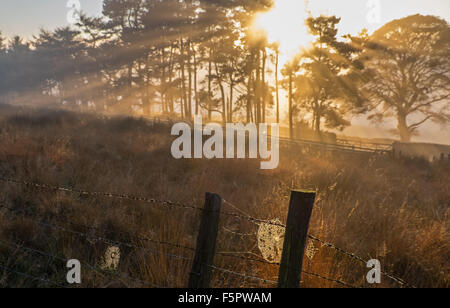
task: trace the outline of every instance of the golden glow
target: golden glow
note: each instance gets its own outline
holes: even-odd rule
[[[254,31],[264,31],[267,35],[269,43],[273,43],[278,42],[280,46],[280,51],[283,59],[288,59],[297,53],[301,47],[306,47],[312,40],[312,36],[309,34],[305,25],[305,20],[307,17],[306,2],[301,0],[275,0],[275,5],[270,11],[258,14],[255,19],[253,27]]]

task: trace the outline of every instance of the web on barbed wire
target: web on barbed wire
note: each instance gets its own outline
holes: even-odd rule
[[[286,225],[281,223],[280,219],[266,220],[250,216],[239,207],[223,199],[224,203],[230,205],[237,213],[222,211],[222,215],[248,221],[259,227],[255,234],[257,241],[253,249],[242,252],[218,252],[218,254],[251,262],[265,263],[274,266],[280,266],[282,255]],[[188,261],[194,261],[193,257],[164,252],[159,249],[134,245],[128,242],[122,242],[78,231],[43,221],[37,221],[33,219],[31,223],[47,228],[75,235],[88,241],[107,243],[109,248],[105,253],[104,261],[109,258],[108,265],[114,269],[108,273],[115,272],[114,267],[118,267],[120,260],[120,247],[139,250],[152,255],[163,255],[176,259]],[[142,202],[167,209],[178,208],[193,210],[204,212],[203,208],[193,205],[188,205],[167,200],[161,200],[145,197],[105,192],[85,191],[64,187],[0,177],[0,181],[16,185],[22,185],[42,190],[55,191],[60,191],[94,197],[101,197]],[[313,242],[318,243],[320,247],[326,247],[366,265],[367,261],[354,253],[346,251],[332,243],[323,240],[313,235],[307,234],[309,241],[305,251],[305,256],[312,260],[319,249],[315,247]],[[160,245],[166,245],[171,247],[193,252],[194,248],[177,243],[162,241],[138,234],[134,237],[144,242],[150,242]],[[218,271],[272,284],[276,283],[275,281],[253,276],[208,264],[207,266]],[[44,277],[32,276],[1,264],[0,267],[7,272],[47,283],[56,285],[55,281],[51,281]],[[343,281],[327,277],[320,274],[303,271],[303,273],[348,287],[356,287]],[[381,274],[397,283],[402,287],[416,287],[409,284],[401,278],[382,270]],[[13,215],[26,216],[22,209],[13,208],[6,204],[0,203],[0,208]],[[13,242],[11,245],[52,258],[56,260],[61,258],[33,248],[19,246]],[[230,230],[223,226],[225,231],[248,239],[252,237],[252,232],[242,233],[238,230]],[[142,285],[148,285],[154,287],[160,287],[152,282],[144,281],[135,278],[129,277],[127,278]],[[240,255],[244,254],[257,255],[252,252],[257,245],[263,258],[252,258]],[[103,273],[105,269],[87,264],[87,266],[96,272]],[[96,227],[90,226],[84,226],[85,230],[100,231]],[[120,277],[125,273],[115,273]]]
[[[277,226],[282,223],[279,219],[275,219],[270,221],[270,223],[260,223],[257,235],[258,247],[264,259],[269,262],[281,262],[284,240],[285,230],[282,226]]]
[[[261,223],[259,226],[257,235],[258,247],[264,260],[275,263],[280,263],[281,261],[284,242],[285,232],[285,228],[281,227],[281,222],[278,218],[272,220],[267,223]],[[308,259],[312,260],[318,251],[319,249],[315,247],[314,243],[311,241],[309,241],[305,250],[305,255]]]
[[[105,270],[110,270],[114,271],[118,269],[119,264],[120,260],[120,248],[116,246],[111,246],[106,249],[104,257],[101,263],[101,268]]]

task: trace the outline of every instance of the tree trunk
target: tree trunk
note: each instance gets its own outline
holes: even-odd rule
[[[208,121],[211,122],[212,118],[212,48],[210,48],[209,50],[209,54],[208,73]]]
[[[407,120],[405,115],[399,114],[398,117],[398,131],[402,142],[406,142],[408,143],[411,141],[412,135],[409,129],[407,124]]]
[[[169,79],[169,86],[172,87],[173,87],[172,81],[173,77],[173,72],[174,60],[173,62],[174,56],[174,49],[173,45],[171,45],[169,61],[169,67],[168,71]],[[174,104],[174,96],[172,91],[170,89],[169,92],[169,105],[167,109],[169,110],[169,113],[174,113],[175,109]]]
[[[162,71],[160,85],[161,89],[160,90],[160,96],[163,112],[164,113],[168,112],[167,111],[167,107],[165,99],[166,83],[166,78],[165,71],[166,73],[165,62],[165,47],[162,47],[161,52],[161,63]]]
[[[197,58],[194,46],[193,48],[193,52],[194,70],[194,87],[195,105],[195,115],[199,115],[200,113],[199,107],[200,103],[199,104],[198,89],[198,67]]]
[[[263,60],[262,67],[262,83],[261,87],[262,107],[262,122],[265,123],[266,121],[266,81],[265,83],[266,78],[265,73],[266,75],[266,67],[267,53],[265,48],[264,47],[263,53],[263,57],[262,62]]]
[[[225,90],[222,83],[222,78],[221,78],[217,63],[215,63],[215,72],[217,77],[217,81],[220,89],[222,101],[222,118],[223,124],[226,124],[227,120],[227,112],[226,101]]]
[[[251,88],[252,82],[252,78],[253,74],[251,71],[248,77],[247,90],[247,101],[246,116],[247,124],[251,122],[252,100],[251,99],[252,93]]]
[[[152,115],[151,114],[152,106],[151,107],[150,88],[150,82],[151,78],[149,68],[149,57],[147,54],[147,66],[145,76],[145,85],[146,89],[145,108],[146,111],[148,116]]]
[[[192,115],[192,80],[193,82],[192,73],[191,54],[191,43],[189,39],[188,42],[187,50],[187,54],[188,76],[188,107],[190,118]]]
[[[180,69],[181,73],[182,91],[182,95],[184,106],[184,113],[185,117],[190,118],[189,110],[188,105],[188,98],[186,86],[185,65],[185,61],[184,57],[185,57],[184,47],[183,38],[181,38],[180,41]]]
[[[291,72],[289,72],[289,124],[290,138],[294,138],[293,118],[293,73]]]
[[[230,76],[230,83],[229,92],[230,90],[229,97],[229,105],[228,116],[228,120],[231,124],[233,121],[233,105],[234,87],[234,81],[232,76]]]
[[[134,63],[133,61],[129,64],[128,69],[128,98],[127,96],[128,102],[131,102],[132,93],[133,75],[133,67]]]
[[[321,120],[322,116],[321,111],[321,104],[320,102],[316,102],[315,116],[314,125],[315,123],[315,128],[314,128],[316,135],[317,140],[321,141]]]
[[[256,78],[255,105],[256,110],[255,111],[256,117],[256,121],[257,123],[261,123],[261,53],[259,49],[257,52],[257,57]]]
[[[320,137],[321,127],[321,116],[319,112],[316,113],[315,122],[315,130],[318,136]]]
[[[185,113],[185,104],[184,97],[182,91],[183,93],[183,86],[181,83],[179,86],[180,93],[179,97],[180,101],[180,115],[182,119],[184,119]],[[182,75],[180,70],[179,74],[180,82],[182,79]]]
[[[276,54],[276,61],[275,68],[276,72],[275,73],[276,91],[276,95],[277,113],[276,115],[277,119],[277,123],[280,123],[280,110],[279,91],[279,78],[278,73],[279,67],[279,52],[277,49]]]

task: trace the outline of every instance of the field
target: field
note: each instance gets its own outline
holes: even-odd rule
[[[280,167],[272,171],[261,171],[257,160],[174,160],[170,153],[171,140],[170,127],[142,119],[47,110],[0,106],[0,177],[69,188],[76,191],[106,192],[166,200],[188,205],[203,206],[205,192],[217,193],[225,199],[224,210],[231,212],[238,211],[260,219],[286,221],[290,189],[312,189],[318,192],[309,233],[367,259],[378,258],[385,270],[417,287],[450,287],[449,265],[450,165],[447,161],[431,163],[417,159],[396,160],[387,155],[313,151],[294,147],[281,147]],[[120,198],[43,189],[29,185],[0,181],[0,287],[40,287],[65,285],[67,259],[79,259],[83,267],[82,287],[186,287],[189,276],[193,251],[171,246],[159,242],[178,243],[182,246],[194,248],[199,224],[199,213],[194,210],[160,205]],[[232,271],[277,281],[278,266],[229,257],[226,252],[241,256],[261,259],[256,236],[258,225],[238,218],[224,217],[221,222],[215,265]],[[303,269],[359,287],[373,287],[364,281],[368,269],[362,264],[311,241]],[[270,283],[244,278],[215,270],[213,280],[213,287],[271,287]],[[120,248],[120,261],[117,268],[112,269],[105,265],[105,252],[111,245],[101,239],[128,244]],[[302,275],[303,287],[341,287],[341,285],[312,276]],[[400,287],[393,281],[383,278],[381,287]]]

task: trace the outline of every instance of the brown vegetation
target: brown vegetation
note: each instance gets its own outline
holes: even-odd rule
[[[405,159],[399,162],[385,155],[350,154],[323,152],[311,152],[306,149],[282,147],[280,167],[273,171],[260,171],[258,162],[245,160],[174,160],[170,154],[170,128],[139,119],[119,117],[108,118],[100,116],[59,111],[21,109],[2,106],[0,120],[0,176],[82,190],[129,194],[202,206],[205,191],[215,192],[253,217],[286,220],[290,188],[318,189],[318,197],[313,215],[310,233],[366,258],[380,258],[385,270],[418,287],[449,287],[449,245],[450,165],[446,162],[429,163],[423,160]],[[135,279],[167,287],[185,287],[192,263],[183,259],[175,259],[163,254],[151,254],[152,249],[192,258],[191,251],[145,241],[143,237],[173,242],[192,247],[195,243],[199,217],[195,210],[160,207],[141,202],[43,190],[1,182],[0,235],[0,264],[14,270],[65,284],[66,269],[64,260],[75,258],[92,265],[99,265],[108,245],[94,238],[102,237],[149,249],[121,248],[121,258],[118,271],[99,272],[83,267],[83,287],[146,286]],[[315,243],[316,255],[305,261],[304,269],[360,286],[369,287],[365,282],[366,267]],[[252,235],[257,229],[256,225],[244,220],[224,216],[221,225],[218,252],[249,252],[259,255],[255,236],[235,235],[229,231]],[[276,266],[234,259],[217,254],[215,265],[276,281],[278,270]],[[48,286],[42,281],[37,281],[0,269],[0,287]],[[260,282],[215,272],[213,284],[217,287],[268,286]],[[61,257],[60,261],[15,247],[6,247],[3,242],[13,242]],[[303,275],[304,287],[339,287],[332,283]],[[383,287],[398,287],[395,283],[383,278]],[[41,223],[62,226],[65,230],[46,227]],[[93,238],[82,237],[66,229],[88,234]],[[235,210],[224,205],[226,211]]]

